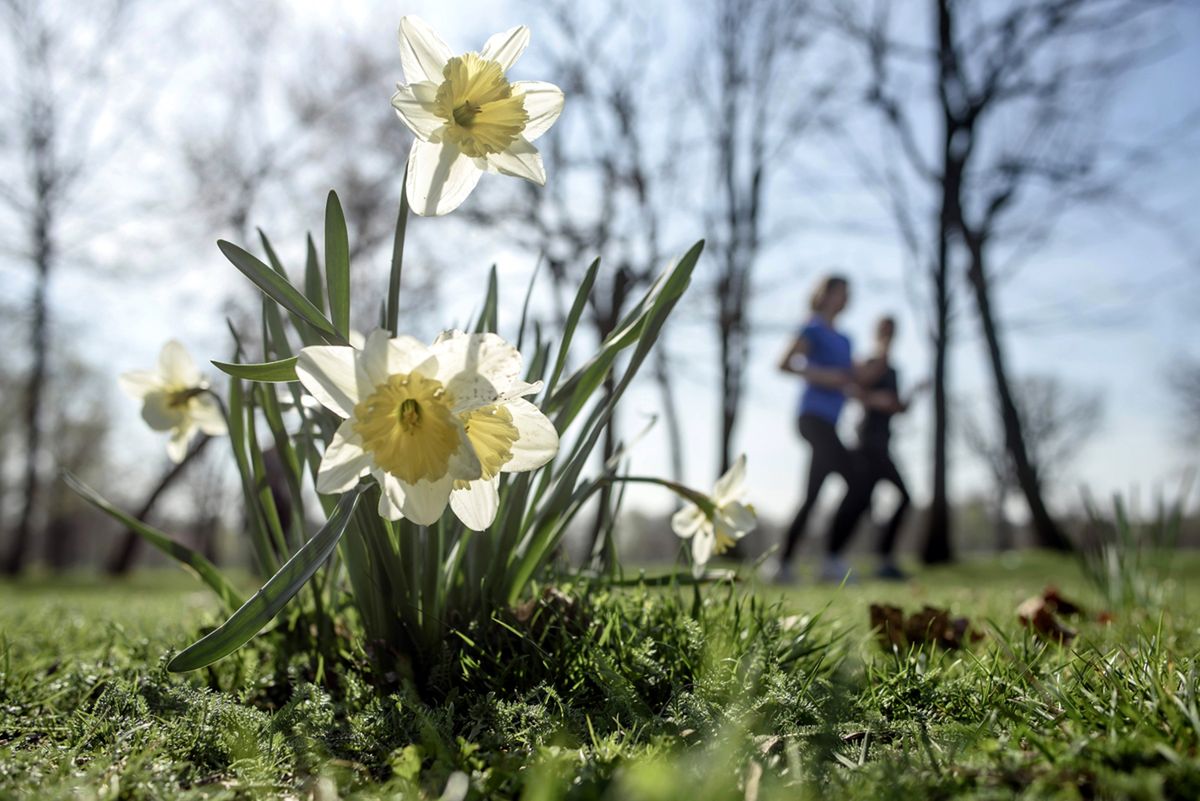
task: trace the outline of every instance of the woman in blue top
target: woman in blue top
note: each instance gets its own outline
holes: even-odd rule
[[[809,515],[825,480],[831,473],[839,473],[849,484],[855,476],[851,454],[838,436],[836,426],[847,395],[856,393],[856,379],[850,339],[834,327],[835,320],[849,302],[848,280],[838,275],[829,275],[819,283],[811,299],[811,317],[800,331],[780,364],[780,370],[805,378],[805,386],[800,399],[798,423],[800,434],[810,445],[811,455],[804,501],[787,534],[776,579],[782,582],[791,581],[790,561],[793,551],[806,530]],[[831,537],[821,575],[824,579],[841,580],[849,569],[839,555],[844,542],[837,542]]]

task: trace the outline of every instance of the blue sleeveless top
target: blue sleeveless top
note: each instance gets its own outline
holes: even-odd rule
[[[824,319],[814,316],[801,329],[799,336],[808,342],[807,363],[812,366],[824,368],[836,368],[848,370],[852,368],[851,343],[848,337],[832,328]],[[800,415],[814,415],[836,425],[845,401],[845,394],[840,390],[821,387],[806,383],[801,395],[798,411]]]

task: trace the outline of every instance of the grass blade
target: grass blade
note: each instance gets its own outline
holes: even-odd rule
[[[358,501],[360,490],[356,489],[343,495],[333,513],[322,528],[282,566],[277,573],[221,626],[174,657],[168,665],[168,671],[179,672],[194,670],[210,664],[238,649],[258,633],[299,591],[333,552],[347,525]]]
[[[164,533],[124,512],[110,503],[98,493],[69,472],[63,471],[62,477],[67,486],[87,502],[124,525],[152,546],[179,562],[184,567],[194,572],[198,578],[216,594],[228,609],[235,609],[243,603],[240,595],[214,565],[200,553],[177,542]]]

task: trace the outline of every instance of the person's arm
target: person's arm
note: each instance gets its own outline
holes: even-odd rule
[[[843,389],[852,380],[848,371],[835,368],[818,367],[808,364],[806,359],[810,346],[808,339],[801,335],[795,339],[779,364],[780,370],[803,378],[812,385],[832,389]]]
[[[854,381],[861,386],[866,387],[872,386],[877,383],[884,373],[887,368],[886,362],[882,358],[874,357],[858,363],[854,367]]]
[[[862,400],[863,405],[868,408],[893,414],[903,413],[907,411],[918,396],[930,386],[929,380],[924,380],[912,388],[906,398],[901,398],[897,391],[885,389],[867,393]]]
[[[883,389],[865,393],[861,399],[863,406],[872,410],[893,414],[905,412],[909,407],[909,400],[901,399],[897,393],[889,389]]]

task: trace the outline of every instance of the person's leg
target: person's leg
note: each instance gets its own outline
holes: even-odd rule
[[[882,529],[882,535],[879,542],[879,553],[881,557],[890,560],[893,552],[898,534],[911,501],[907,488],[895,464],[890,457],[886,456],[883,465],[881,479],[894,485],[898,491],[900,496],[899,503],[892,515]]]
[[[889,455],[886,455],[882,467],[881,479],[893,484],[900,494],[899,503],[890,518],[881,529],[878,551],[881,561],[880,576],[890,578],[904,578],[904,575],[894,563],[894,551],[898,534],[911,501],[909,493],[896,465]]]
[[[787,533],[780,559],[782,565],[787,565],[796,547],[806,531],[809,516],[825,480],[833,470],[837,456],[831,452],[828,434],[823,428],[822,423],[832,432],[836,441],[836,433],[828,423],[808,416],[802,416],[799,424],[801,436],[810,444],[810,461],[804,498],[802,504]]]
[[[851,461],[851,469],[846,473],[847,490],[831,524],[827,548],[830,556],[839,556],[848,543],[863,514],[869,509],[872,495],[877,479],[876,471],[869,454],[861,451],[850,453]]]
[[[841,558],[841,553],[865,505],[869,503],[869,489],[864,495],[865,477],[856,456],[846,449],[839,439],[835,439],[836,446],[830,446],[834,461],[833,470],[846,480],[846,493],[831,523],[826,541],[826,554],[820,570],[820,578],[824,581],[844,581],[850,572],[850,566]]]

